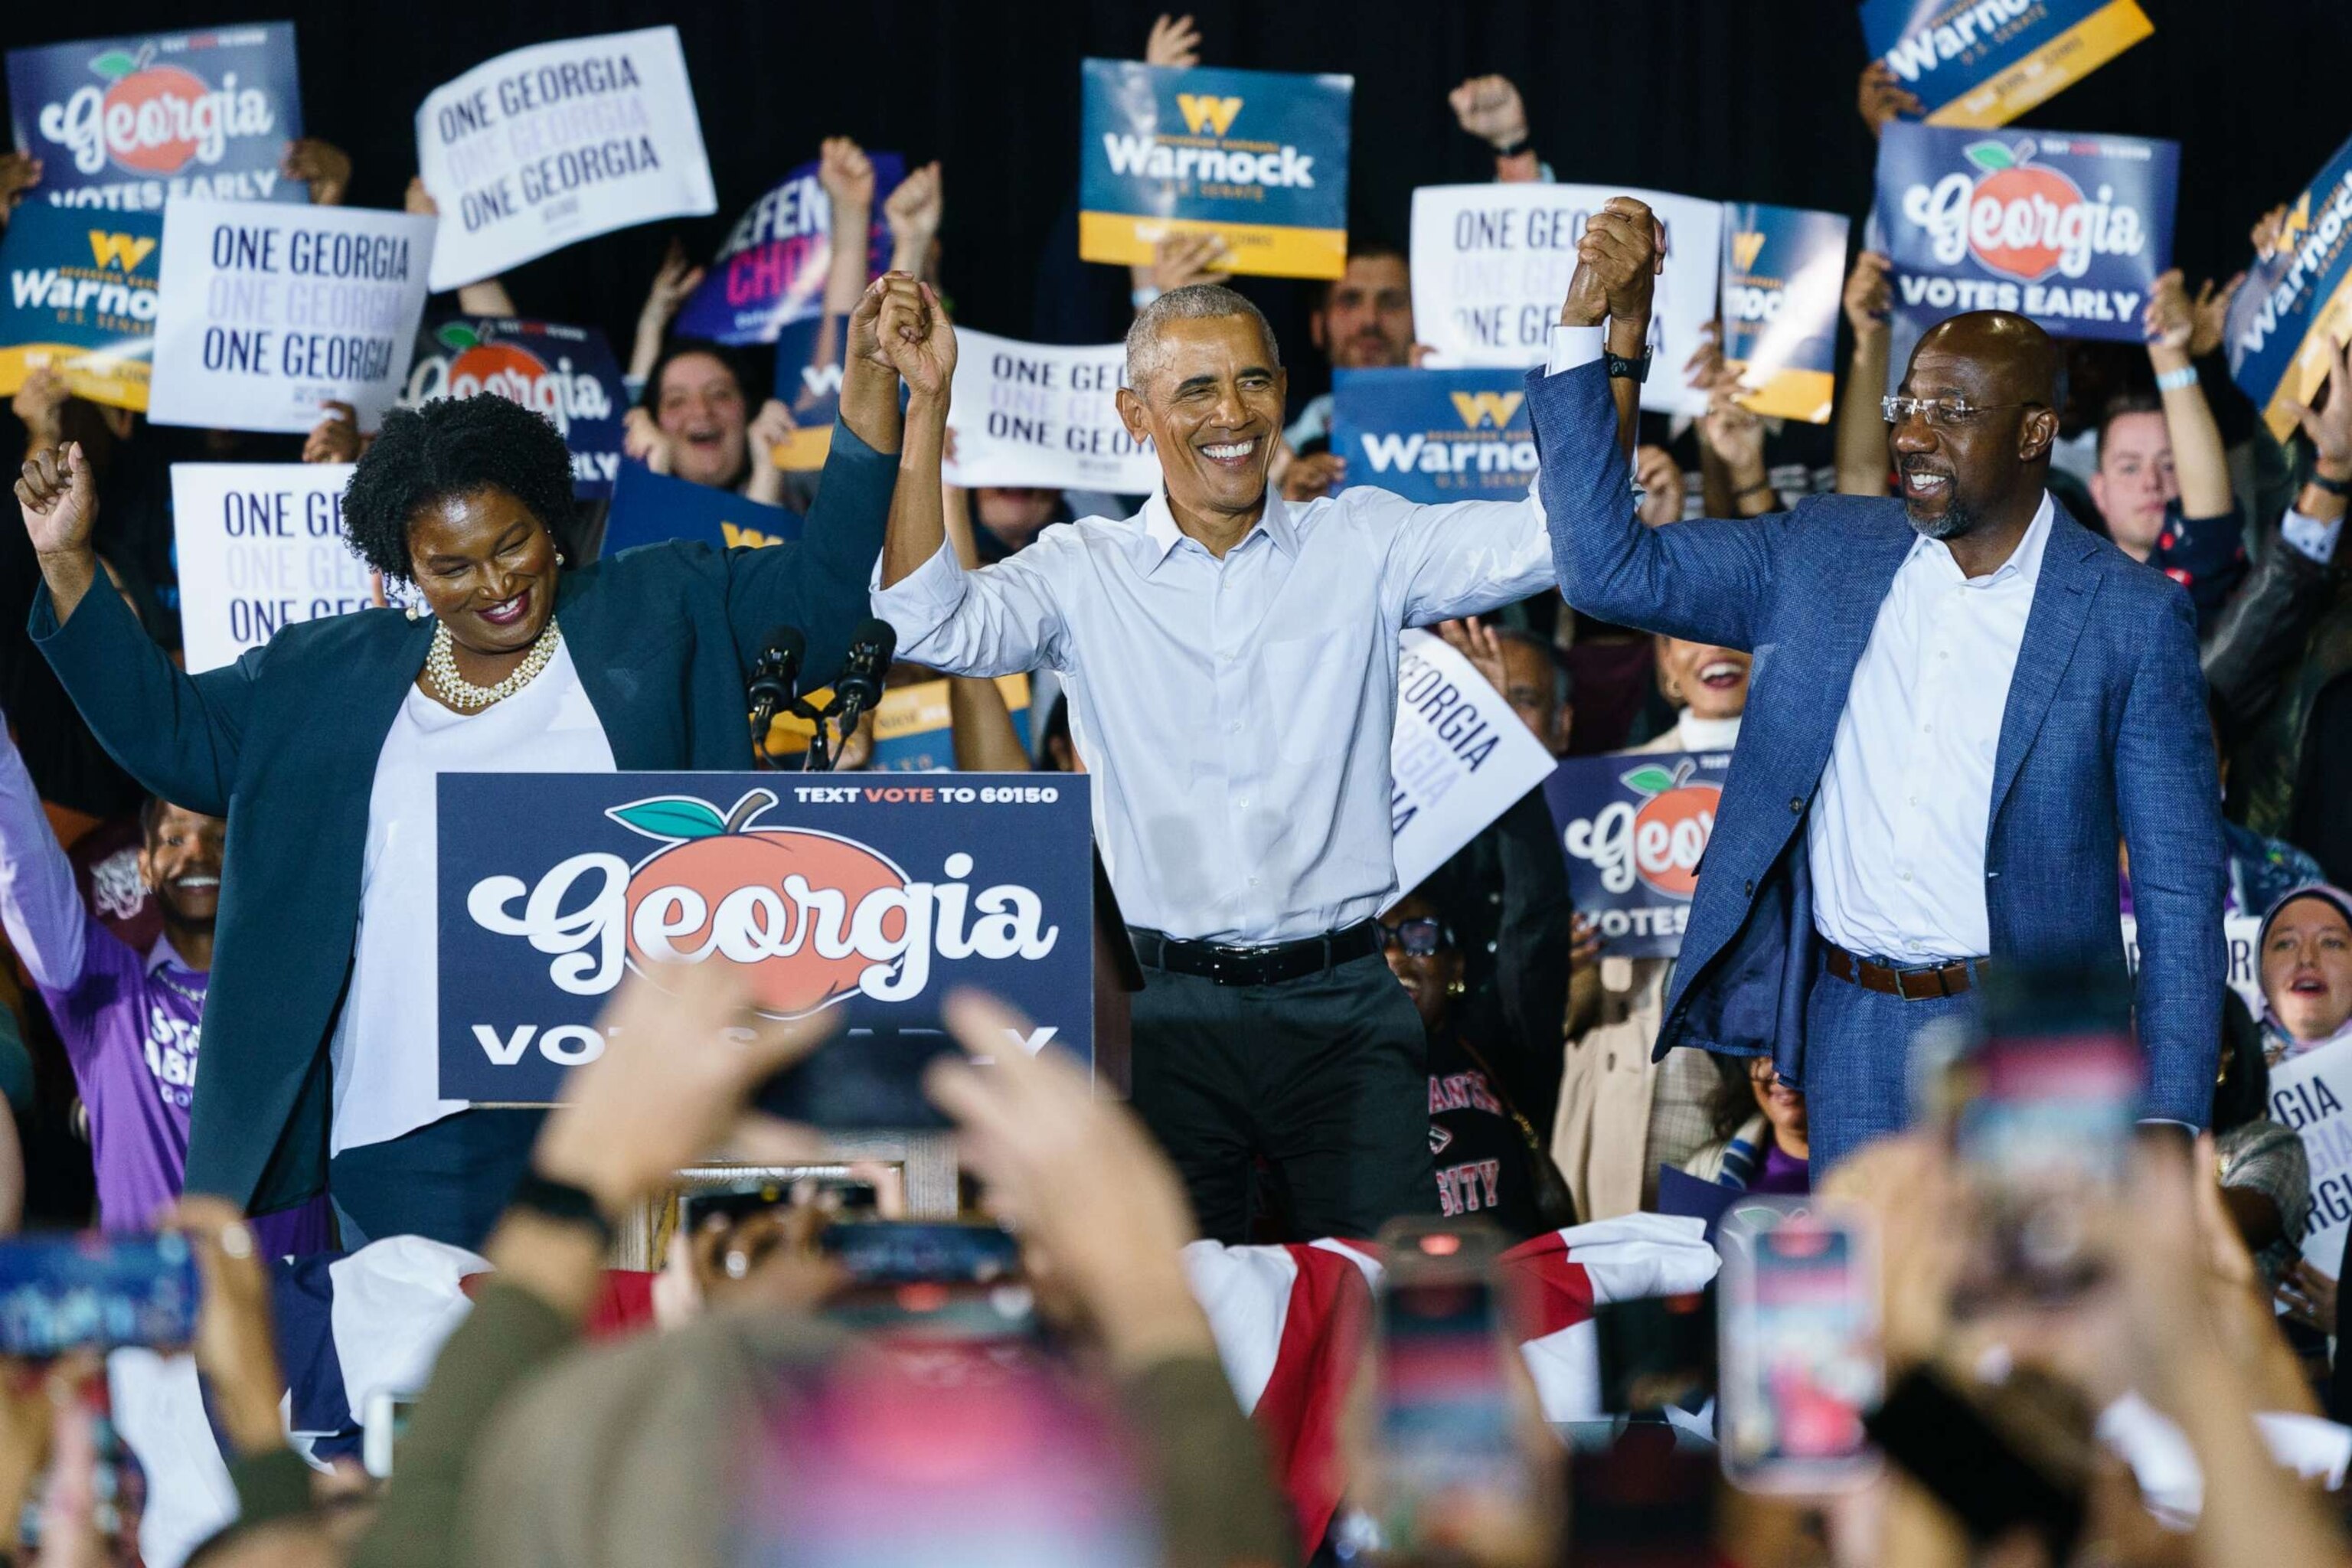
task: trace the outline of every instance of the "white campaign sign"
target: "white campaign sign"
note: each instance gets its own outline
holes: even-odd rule
[[[346,545],[341,516],[342,491],[352,470],[350,465],[192,463],[171,466],[185,668],[193,674],[229,665],[247,649],[263,645],[283,626],[368,607],[372,604],[370,573]]]
[[[677,28],[667,26],[526,47],[488,60],[429,93],[416,113],[419,170],[442,217],[430,272],[433,289],[446,290],[491,276],[583,238],[663,217],[716,212],[715,192]]]
[[[1651,336],[1653,364],[1640,398],[1643,409],[1669,413],[1704,414],[1707,396],[1685,384],[1681,367],[1701,347],[1702,329],[1716,320],[1722,218],[1721,205],[1681,195],[1610,186],[1517,183],[1422,187],[1414,191],[1411,234],[1411,260],[1416,338],[1437,352],[1431,364],[1526,369],[1546,362],[1549,326],[1556,321],[1575,267],[1577,244],[1588,216],[1613,195],[1630,195],[1648,204],[1667,228],[1666,263],[1655,283]]]
[[[2250,1011],[2259,1017],[2264,1005],[2256,948],[2262,921],[2258,915],[2226,914],[2221,921],[2228,956],[2227,984],[2244,1001]],[[2135,918],[2125,914],[2122,922],[2127,966],[2135,976],[2141,962]]]
[[[1025,342],[960,328],[950,423],[954,432],[955,460],[945,467],[948,482],[966,487],[1040,487],[1138,494],[1154,491],[1161,480],[1154,448],[1129,436],[1117,411],[1115,394],[1124,383],[1124,343],[1072,347]]]
[[[318,423],[329,400],[352,404],[362,430],[373,431],[399,396],[407,372],[427,290],[425,269],[436,222],[430,217],[371,210],[266,202],[215,203],[180,198],[165,205],[149,418],[158,424],[270,432],[304,433]]]
[[[2352,1225],[2352,1041],[2339,1041],[2272,1067],[2269,1076],[2269,1116],[2298,1132],[2307,1155],[2312,1207],[2302,1246],[2303,1257],[2333,1278],[2343,1266],[2347,1228]]]
[[[1457,650],[1432,633],[1409,629],[1402,634],[1396,720],[1391,744],[1393,851],[1399,884],[1391,904],[1409,892],[1551,773],[1557,763],[1506,700]]]

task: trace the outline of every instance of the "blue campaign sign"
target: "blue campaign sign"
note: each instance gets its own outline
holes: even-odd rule
[[[2298,424],[2292,404],[2312,405],[2326,379],[2335,343],[2352,339],[2352,141],[2347,141],[2288,205],[2286,219],[2267,251],[2254,258],[2231,308],[2225,328],[2231,375],[2260,409],[2274,437],[2285,442]]]
[[[1224,237],[1236,273],[1333,279],[1344,272],[1352,76],[1287,74],[1211,68],[1160,68],[1130,61],[1083,60],[1080,157],[1080,258],[1118,264],[1150,263],[1156,243],[1171,233],[1213,232]]]
[[[6,68],[15,146],[44,163],[39,194],[56,205],[152,211],[178,195],[223,200],[308,201],[307,184],[285,179],[278,171],[287,143],[303,135],[293,23],[277,22],[185,33],[126,36],[9,50]]]
[[[6,274],[6,295],[0,301],[0,395],[13,394],[38,368],[54,369],[75,396],[138,411],[147,408],[159,295],[162,219],[154,214],[128,213],[95,215],[27,203],[19,206],[0,239],[0,270]]]
[[[818,176],[818,162],[797,166],[743,215],[707,270],[705,278],[680,310],[673,329],[678,335],[733,344],[774,342],[784,326],[821,316],[831,258],[831,207]],[[902,154],[874,152],[875,191],[867,237],[867,277],[877,276],[887,267],[891,243],[882,204],[906,175]]]
[[[1563,760],[1543,786],[1560,840],[1575,907],[1596,922],[1609,954],[1629,957],[1675,956],[1679,947],[1731,759],[1728,753],[1625,752]]]
[[[1886,63],[1897,81],[1919,97],[1929,123],[1983,128],[2002,126],[2153,33],[2152,26],[2135,0],[1864,0],[1862,18],[1867,49]]]
[[[1435,503],[1473,500],[1512,500],[1526,494],[1538,466],[1522,372],[1515,370],[1429,370],[1401,368],[1335,372],[1330,449],[1347,460],[1346,484],[1379,487],[1414,502]]]
[[[576,497],[601,500],[612,496],[621,466],[623,422],[628,402],[619,366],[601,330],[529,320],[473,317],[446,319],[422,328],[402,402],[411,407],[437,397],[463,398],[485,392],[505,397],[542,415],[563,435],[572,457]]]
[[[1759,204],[1725,204],[1722,284],[1723,353],[1752,392],[1742,402],[1759,415],[1825,424],[1832,415],[1837,332],[1849,219],[1838,215]]]
[[[776,1017],[837,1010],[848,1031],[939,1029],[940,1002],[959,985],[983,989],[1018,1009],[1048,1039],[1091,1063],[1093,1002],[1092,861],[1088,784],[1083,774],[845,775],[824,783],[803,773],[442,774],[438,781],[438,1037],[441,1094],[478,1102],[542,1103],[555,1100],[565,1069],[603,1053],[595,1020],[626,971],[677,963],[728,962],[745,969],[760,1009]]]
[[[614,488],[601,554],[608,557],[633,546],[675,540],[698,540],[718,548],[756,547],[800,538],[803,521],[798,514],[722,489],[653,472],[643,464],[624,460]]]
[[[1894,266],[1895,310],[1917,331],[1957,313],[1991,308],[2025,314],[2054,335],[2140,342],[2142,316],[2153,280],[2170,266],[2179,145],[2169,141],[2049,132],[1997,134],[1897,121],[1884,128],[1877,163],[1876,205]]]

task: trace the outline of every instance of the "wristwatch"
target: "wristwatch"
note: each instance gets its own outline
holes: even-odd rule
[[[1529,152],[1532,146],[1531,139],[1524,132],[1507,143],[1493,143],[1496,156],[1499,159],[1513,158]]]
[[[1612,379],[1632,379],[1638,384],[1645,383],[1652,361],[1652,353],[1646,346],[1642,355],[1637,359],[1627,358],[1604,349],[1607,376]]]
[[[581,1187],[541,1175],[528,1167],[509,1198],[509,1207],[527,1211],[554,1222],[583,1226],[596,1234],[601,1246],[609,1251],[615,1238],[615,1230],[593,1197]]]
[[[2309,482],[2326,493],[2341,498],[2352,497],[2352,480],[2342,480],[2330,479],[2320,473],[2315,468],[2309,475]]]

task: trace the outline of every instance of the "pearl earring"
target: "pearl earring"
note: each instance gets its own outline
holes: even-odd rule
[[[566,563],[566,558],[563,552],[559,549],[555,553],[555,560],[559,569]]]
[[[406,606],[405,613],[406,618],[412,622],[417,621],[421,616],[421,611],[418,605],[413,603]]]

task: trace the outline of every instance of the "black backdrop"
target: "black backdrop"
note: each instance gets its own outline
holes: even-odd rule
[[[705,257],[743,207],[832,132],[946,164],[945,280],[964,322],[1012,335],[1117,331],[1126,287],[1107,269],[1039,264],[1050,249],[1074,248],[1077,60],[1087,54],[1136,58],[1157,5],[1129,0],[836,0],[667,7],[643,0],[396,0],[297,6],[307,128],[353,154],[355,204],[394,206],[415,165],[413,111],[428,89],[497,52],[531,42],[673,21],[680,28],[721,203],[719,215],[676,226]],[[1510,74],[1527,94],[1537,146],[1560,176],[1859,213],[1868,205],[1873,144],[1853,107],[1864,52],[1852,0],[1548,0],[1239,4],[1197,0],[1206,63],[1356,76],[1350,227],[1402,241],[1414,185],[1488,177],[1486,151],[1454,129],[1443,93],[1469,74]],[[2024,125],[2175,137],[2184,142],[2179,256],[2192,279],[2237,268],[2253,216],[2295,188],[2352,130],[2352,0],[2144,0],[2157,35],[2023,121]],[[653,225],[576,246],[522,268],[509,279],[526,313],[603,324],[624,353],[643,289],[670,228]],[[268,17],[280,5],[120,0],[101,11],[12,6],[7,45]],[[1271,282],[1250,286],[1295,343],[1306,290]]]

